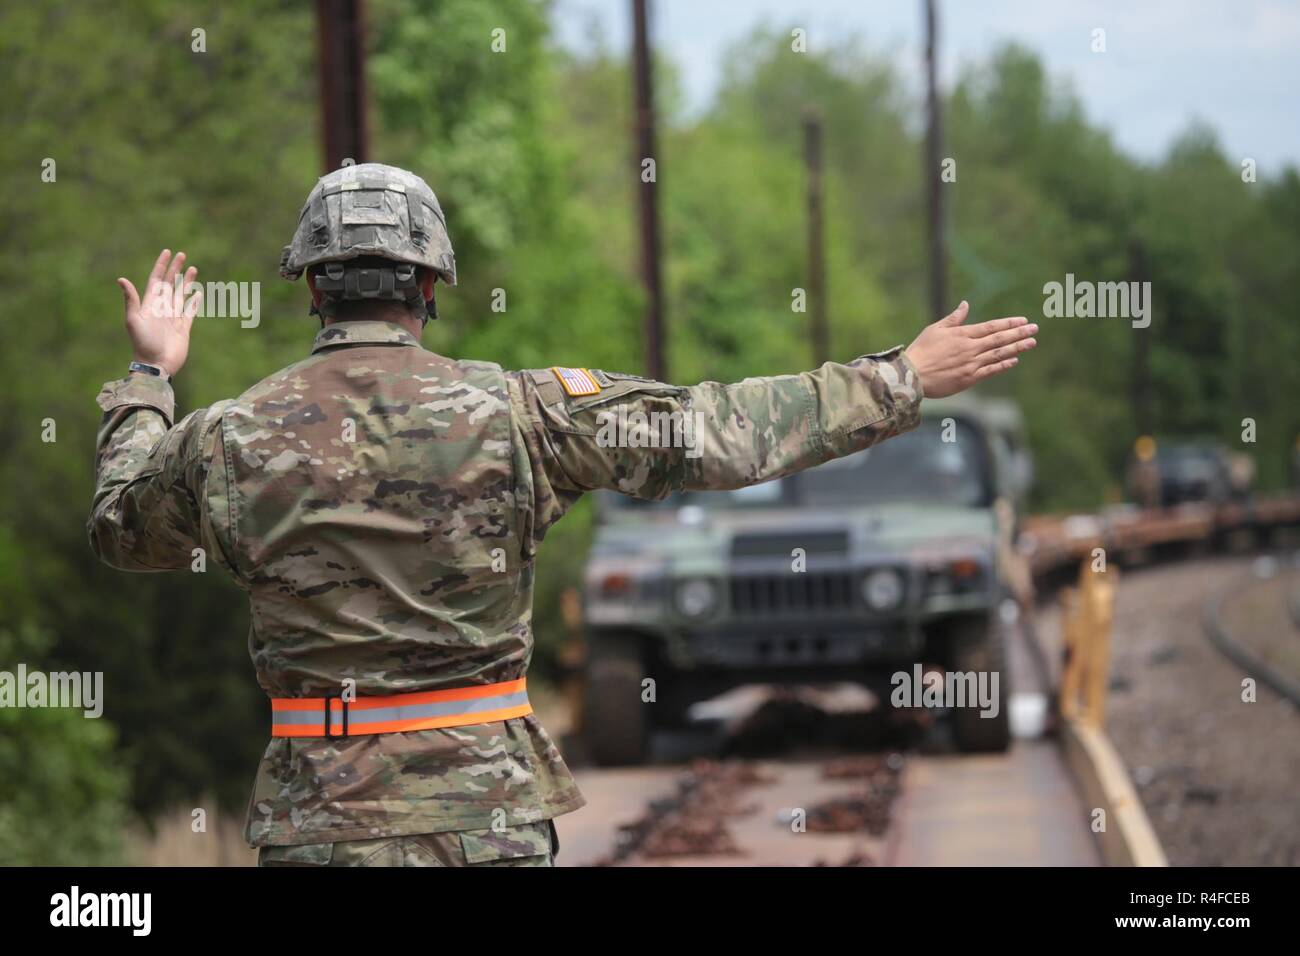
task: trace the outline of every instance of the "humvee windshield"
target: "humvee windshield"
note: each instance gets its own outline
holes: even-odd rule
[[[1159,449],[1157,453],[1157,462],[1161,471],[1178,477],[1185,480],[1209,480],[1218,476],[1223,469],[1222,456],[1218,449],[1210,446],[1186,445],[1178,445]]]
[[[615,494],[608,495],[609,504],[622,508],[679,508],[690,504],[708,509],[771,507],[831,507],[902,503],[932,503],[963,507],[987,506],[993,498],[988,453],[981,434],[975,427],[957,418],[946,435],[942,420],[925,418],[916,429],[879,445],[790,477],[731,491],[682,493],[654,503]]]

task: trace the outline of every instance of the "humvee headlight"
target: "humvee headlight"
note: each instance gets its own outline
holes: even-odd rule
[[[979,591],[983,585],[984,578],[983,567],[976,558],[960,558],[946,565],[929,568],[925,578],[925,594],[930,597],[946,597],[971,594]]]
[[[878,611],[894,609],[902,603],[904,592],[904,583],[902,575],[895,569],[880,569],[870,573],[864,578],[862,588],[863,596],[869,608]]]
[[[684,581],[675,590],[675,601],[677,608],[687,618],[703,618],[714,612],[718,605],[718,591],[714,582],[707,579],[698,578]]]

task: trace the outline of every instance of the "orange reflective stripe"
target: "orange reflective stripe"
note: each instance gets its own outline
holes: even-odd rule
[[[358,698],[348,704],[352,711],[408,704],[416,704],[471,700],[526,691],[526,677],[516,680],[470,687],[387,696]],[[298,711],[323,709],[322,698],[271,698],[272,711]]]
[[[533,712],[526,693],[526,678],[465,688],[366,698],[344,703],[340,698],[272,698],[272,735],[278,737],[338,737],[444,728],[500,721],[529,715]],[[329,734],[325,734],[327,705]]]
[[[346,737],[372,734],[415,731],[446,728],[501,721],[527,716],[533,712],[531,706],[526,704],[510,708],[465,715],[456,715],[418,720],[403,720],[364,724],[351,722]],[[273,729],[273,736],[292,737],[304,736],[324,737],[324,723]],[[341,729],[337,721],[330,727],[333,733]]]

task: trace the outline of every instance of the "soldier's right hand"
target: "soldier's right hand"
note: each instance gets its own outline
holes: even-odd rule
[[[961,392],[981,380],[1010,369],[1018,363],[1018,354],[1036,346],[1033,336],[1039,328],[1023,317],[1000,318],[969,326],[962,325],[969,313],[968,303],[964,300],[952,313],[925,328],[904,352],[917,370],[925,397],[940,398]]]
[[[169,376],[175,376],[183,365],[188,353],[191,326],[202,301],[201,289],[193,284],[198,270],[192,266],[181,275],[186,257],[185,252],[179,252],[173,257],[167,248],[160,253],[146,282],[143,301],[132,283],[124,277],[117,280],[124,297],[126,327],[133,346],[134,360],[162,367]]]

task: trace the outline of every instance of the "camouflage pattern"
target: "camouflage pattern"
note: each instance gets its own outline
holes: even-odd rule
[[[782,475],[867,446],[916,424],[921,394],[915,371],[899,349],[802,374],[686,388],[596,370],[602,391],[579,399],[566,395],[552,370],[508,372],[491,363],[448,359],[425,350],[401,327],[379,321],[328,324],[317,336],[312,356],[270,376],[238,398],[193,413],[174,427],[171,385],[140,374],[105,385],[90,538],[97,555],[115,567],[139,571],[189,568],[197,546],[234,576],[251,600],[250,650],[260,685],[271,698],[335,695],[351,680],[359,696],[438,690],[518,679],[532,656],[533,558],[546,531],[587,490],[609,488],[640,497],[661,497],[675,490],[736,487]],[[533,715],[485,725],[332,739],[272,738],[259,767],[248,814],[247,837],[256,846],[363,840],[485,828],[540,823],[585,803],[556,747]],[[597,439],[600,412],[621,403],[639,411],[699,412],[698,457],[680,448],[607,446]]]
[[[550,369],[512,375],[516,405],[530,418],[523,434],[533,457],[549,464],[539,477],[546,485],[536,487],[536,522],[545,530],[586,490],[609,489],[638,498],[661,499],[674,491],[733,489],[773,479],[856,451],[915,426],[919,420],[920,383],[911,364],[900,347],[843,364],[827,363],[814,372],[746,380],[729,386],[710,381],[690,388],[663,384],[635,376],[596,371],[606,384],[597,395],[568,397]],[[699,414],[694,456],[682,447],[602,447],[597,440],[605,416],[621,407],[644,417]]]
[[[445,832],[394,838],[266,847],[259,851],[258,865],[265,867],[329,866],[334,867],[434,867],[477,866],[554,867],[555,847],[553,824],[549,822],[507,828]]]
[[[283,248],[279,272],[287,279],[296,280],[307,268],[324,262],[349,260],[363,256],[375,256],[433,269],[449,286],[456,283],[454,255],[441,206],[428,184],[418,174],[375,162],[341,167],[320,178],[301,210],[299,222],[291,243]]]

